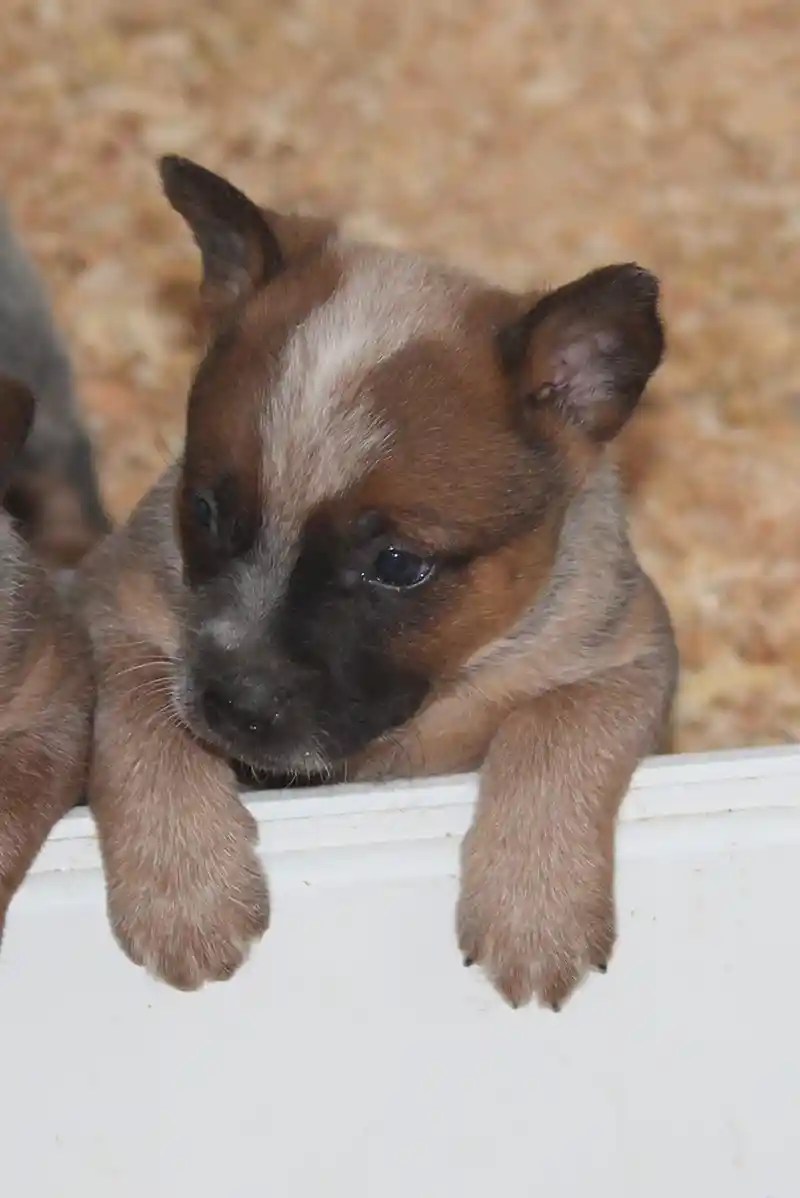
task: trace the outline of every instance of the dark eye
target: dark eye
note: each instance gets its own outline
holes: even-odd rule
[[[430,578],[434,570],[434,562],[413,553],[390,547],[380,551],[371,566],[365,573],[365,579],[385,587],[400,590],[410,589],[419,586]]]
[[[212,496],[205,492],[195,492],[191,498],[191,508],[194,521],[202,529],[213,532],[216,528],[217,518],[216,505]]]

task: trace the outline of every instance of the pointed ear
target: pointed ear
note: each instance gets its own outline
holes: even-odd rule
[[[606,266],[545,295],[520,319],[500,332],[500,353],[505,368],[513,380],[526,419],[547,406],[595,442],[605,442],[617,435],[635,408],[648,381],[660,363],[664,349],[664,334],[658,311],[659,286],[656,277],[635,264]]]
[[[33,423],[35,411],[35,401],[33,395],[25,385],[18,381],[4,376],[0,376],[0,497],[4,494],[16,470],[20,465],[19,458]]]
[[[228,181],[190,160],[175,156],[167,156],[160,159],[159,168],[164,192],[171,205],[186,221],[201,252],[203,272],[201,294],[211,317],[221,317],[250,293],[277,275],[284,268],[284,258],[278,239],[261,209]]]

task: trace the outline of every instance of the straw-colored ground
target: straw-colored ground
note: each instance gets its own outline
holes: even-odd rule
[[[54,290],[58,314],[73,347],[81,388],[101,451],[105,490],[115,514],[122,515],[180,443],[183,396],[194,349],[183,317],[197,266],[187,234],[159,196],[152,160],[164,150],[195,156],[271,203],[344,213],[358,231],[442,253],[514,284],[560,280],[604,261],[635,258],[662,273],[672,348],[650,411],[634,430],[635,532],[643,557],[670,600],[684,657],[678,740],[684,749],[796,739],[800,725],[800,11],[797,0],[761,4],[750,0],[573,0],[424,0],[404,5],[393,0],[224,0],[5,0],[0,48],[0,159],[6,196]]]

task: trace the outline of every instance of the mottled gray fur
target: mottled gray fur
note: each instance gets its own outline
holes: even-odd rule
[[[100,498],[91,444],[83,425],[69,357],[55,323],[47,291],[34,264],[14,230],[8,210],[0,200],[0,373],[25,383],[37,398],[37,408],[33,429],[20,459],[19,467],[5,502],[8,509],[17,517],[24,535],[34,544],[44,539],[40,526],[48,504],[41,502],[50,479],[72,494],[89,542],[104,534],[110,526]]]

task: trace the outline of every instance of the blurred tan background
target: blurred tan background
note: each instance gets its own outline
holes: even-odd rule
[[[636,543],[674,611],[684,663],[678,715],[678,747],[688,749],[796,740],[800,724],[800,3],[736,0],[441,0],[307,0],[303,3],[248,0],[4,0],[0,52],[0,157],[3,193],[51,287],[100,453],[105,494],[115,515],[122,517],[180,444],[184,396],[195,353],[187,315],[198,266],[188,235],[159,195],[153,159],[170,150],[198,158],[268,203],[344,216],[352,231],[438,253],[514,285],[559,282],[603,262],[635,258],[662,274],[671,351],[648,408],[631,431],[626,448]]]

